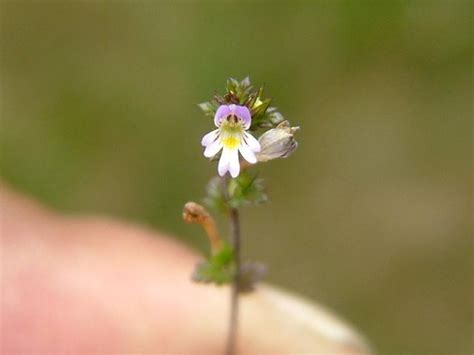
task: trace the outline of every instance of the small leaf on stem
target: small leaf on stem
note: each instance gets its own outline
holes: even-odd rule
[[[263,180],[257,177],[257,175],[252,175],[247,171],[243,171],[238,177],[229,181],[228,188],[229,200],[228,202],[230,207],[237,208],[243,205],[251,203],[262,203],[267,201],[267,196],[264,191]]]
[[[221,249],[214,253],[208,260],[202,261],[196,265],[192,278],[196,282],[213,283],[220,285],[227,283],[231,283],[233,281],[235,272],[233,260],[233,253],[232,249],[228,244],[224,244]]]

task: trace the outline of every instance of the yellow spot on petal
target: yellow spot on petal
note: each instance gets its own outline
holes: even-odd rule
[[[234,149],[238,147],[240,143],[240,140],[237,138],[233,136],[229,136],[224,138],[223,137],[222,142],[223,146],[229,149]]]

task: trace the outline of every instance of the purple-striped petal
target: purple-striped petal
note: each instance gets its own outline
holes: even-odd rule
[[[237,117],[241,119],[244,124],[245,129],[249,128],[251,124],[251,114],[249,110],[246,106],[234,105],[230,105],[233,114]]]
[[[250,134],[246,132],[242,133],[244,134],[245,143],[247,143],[247,144],[253,152],[260,152],[261,148],[260,143]]]
[[[239,148],[240,153],[245,160],[251,164],[255,164],[257,161],[257,159],[254,152],[253,152],[249,146],[244,143],[245,144],[241,144],[241,145]]]
[[[204,154],[204,156],[208,158],[212,158],[214,156],[222,149],[222,145],[220,141],[218,140],[216,140],[206,147],[206,148],[203,154]]]
[[[203,146],[207,146],[212,143],[217,139],[219,135],[220,129],[217,129],[208,133],[202,138],[201,145]]]
[[[215,114],[214,121],[215,125],[218,127],[219,127],[222,121],[231,114],[231,110],[229,105],[221,105],[217,110]]]
[[[251,114],[249,110],[246,106],[232,104],[230,105],[221,105],[217,110],[215,115],[214,120],[215,125],[219,127],[223,120],[227,118],[229,115],[233,115],[240,119],[243,122],[245,130],[249,128],[251,124]]]

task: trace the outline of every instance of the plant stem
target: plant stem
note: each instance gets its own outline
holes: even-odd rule
[[[236,352],[236,346],[238,322],[239,302],[239,292],[241,260],[240,259],[240,227],[239,212],[237,208],[231,208],[230,212],[233,250],[234,254],[235,271],[234,280],[232,285],[231,298],[231,305],[230,314],[226,352],[227,355],[234,355]]]

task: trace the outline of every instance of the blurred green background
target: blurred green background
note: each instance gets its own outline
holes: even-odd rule
[[[109,214],[165,230],[205,254],[206,241],[200,229],[181,223],[181,209],[185,201],[203,198],[205,183],[217,170],[201,156],[200,137],[212,128],[212,121],[202,115],[196,105],[224,88],[226,78],[250,75],[254,84],[264,84],[283,114],[302,129],[298,137],[301,146],[291,158],[262,165],[260,174],[266,178],[271,204],[246,209],[242,214],[246,257],[266,262],[270,266],[269,281],[297,291],[336,310],[363,332],[380,354],[469,354],[472,350],[471,227],[472,3],[468,1],[327,1],[246,2],[228,1],[39,2],[1,1],[1,176],[4,181],[56,208],[70,212]]]

